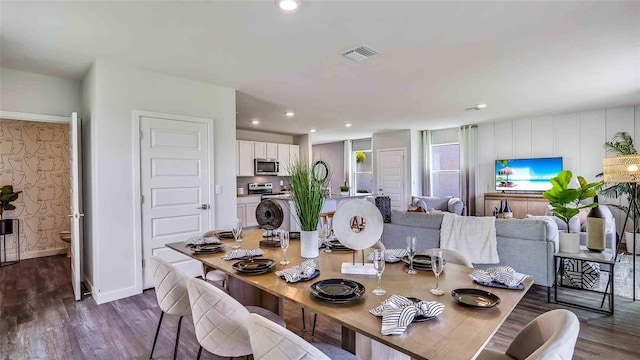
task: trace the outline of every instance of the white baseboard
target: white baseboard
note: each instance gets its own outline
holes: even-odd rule
[[[21,254],[21,260],[29,259],[34,258],[50,256],[62,254],[66,254],[67,250],[66,246],[65,248],[58,248],[35,251],[27,252]]]

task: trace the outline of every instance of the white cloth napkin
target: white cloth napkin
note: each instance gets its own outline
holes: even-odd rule
[[[407,255],[407,250],[405,249],[385,249],[385,261],[388,262],[396,262],[401,260],[401,258]],[[368,260],[373,260],[373,252],[372,252],[367,255]]]
[[[286,282],[293,283],[301,280],[301,279],[310,277],[314,273],[316,269],[316,265],[313,259],[308,259],[298,266],[294,266],[280,271],[276,271],[275,275],[285,278]]]
[[[249,258],[263,255],[263,251],[260,249],[254,249],[248,250],[240,249],[236,249],[231,251],[221,258],[224,260],[241,259],[245,258]]]
[[[194,236],[186,240],[185,243],[187,245],[195,245],[210,244],[219,243],[220,241],[217,237],[213,236],[209,237],[198,236]]]
[[[517,287],[527,278],[531,276],[516,272],[511,266],[500,266],[498,267],[492,267],[485,270],[478,269],[473,271],[470,275],[471,279],[477,282],[485,284],[496,282],[511,287]]]
[[[382,324],[381,333],[384,335],[401,335],[416,316],[434,317],[440,315],[444,309],[444,304],[434,301],[422,301],[415,303],[411,300],[405,297],[398,295],[393,295],[379,304],[379,306],[369,311],[373,315],[382,317]]]

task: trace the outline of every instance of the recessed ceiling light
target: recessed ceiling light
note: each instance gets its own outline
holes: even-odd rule
[[[315,130],[317,129],[314,128],[310,129],[311,134],[312,133],[315,133],[317,131]]]
[[[346,127],[350,127],[353,125],[350,123],[346,123],[345,125]]]
[[[295,116],[295,113],[291,111],[289,111],[284,114],[288,117],[292,117]]]
[[[276,0],[276,3],[278,7],[282,10],[287,11],[293,11],[297,9],[301,4],[301,0]]]
[[[487,104],[478,104],[470,108],[467,108],[466,111],[474,111],[485,110],[483,109],[487,108]]]
[[[479,104],[475,106],[477,107],[475,108],[481,109],[485,109],[487,106],[487,104]]]
[[[258,125],[260,122],[259,120],[255,119],[250,122],[254,125]]]

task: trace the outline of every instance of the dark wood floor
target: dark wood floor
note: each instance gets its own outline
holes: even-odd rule
[[[16,265],[0,268],[0,359],[148,359],[159,314],[154,291],[150,290],[139,295],[97,306],[90,296],[78,302],[74,301],[69,280],[69,260],[62,256],[25,260]],[[607,316],[573,308],[569,308],[577,314],[581,323],[580,337],[576,346],[575,359],[640,359],[640,301],[635,303],[627,299],[617,299],[615,316]],[[503,325],[488,346],[497,350],[504,350],[514,335],[529,321],[545,311],[563,306],[546,303],[546,289],[534,286]],[[159,339],[154,358],[159,359],[171,359],[177,319],[167,316]],[[198,349],[190,319],[184,319],[178,359],[194,359]],[[329,321],[319,317],[315,341],[339,344],[340,328]],[[295,304],[285,303],[285,310],[288,327],[310,341],[310,328],[305,334],[301,332],[300,310]],[[218,359],[207,353],[202,359]],[[306,318],[310,327],[311,315]]]

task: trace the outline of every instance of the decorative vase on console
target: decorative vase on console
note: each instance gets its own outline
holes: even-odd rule
[[[287,165],[290,176],[289,182],[291,199],[297,216],[296,219],[301,230],[301,257],[306,258],[315,258],[319,257],[318,230],[319,216],[325,200],[324,193],[324,188],[327,187],[330,181],[330,176],[322,177],[315,176],[313,168],[306,159],[296,159]]]
[[[506,219],[509,219],[513,218],[513,214],[511,209],[509,205],[509,200],[507,199],[505,199],[505,204],[502,217]]]
[[[558,172],[557,176],[551,179],[552,188],[544,192],[542,196],[549,201],[552,208],[553,214],[566,223],[569,230],[569,220],[579,213],[580,209],[587,208],[592,208],[598,206],[597,201],[587,205],[581,203],[583,201],[592,198],[596,195],[596,191],[602,186],[603,182],[597,182],[589,183],[581,176],[577,177],[579,188],[568,188],[573,176],[572,171],[565,170]],[[568,233],[560,232],[560,252],[571,253],[576,253],[580,251],[580,238],[579,233],[569,233],[567,229]]]

